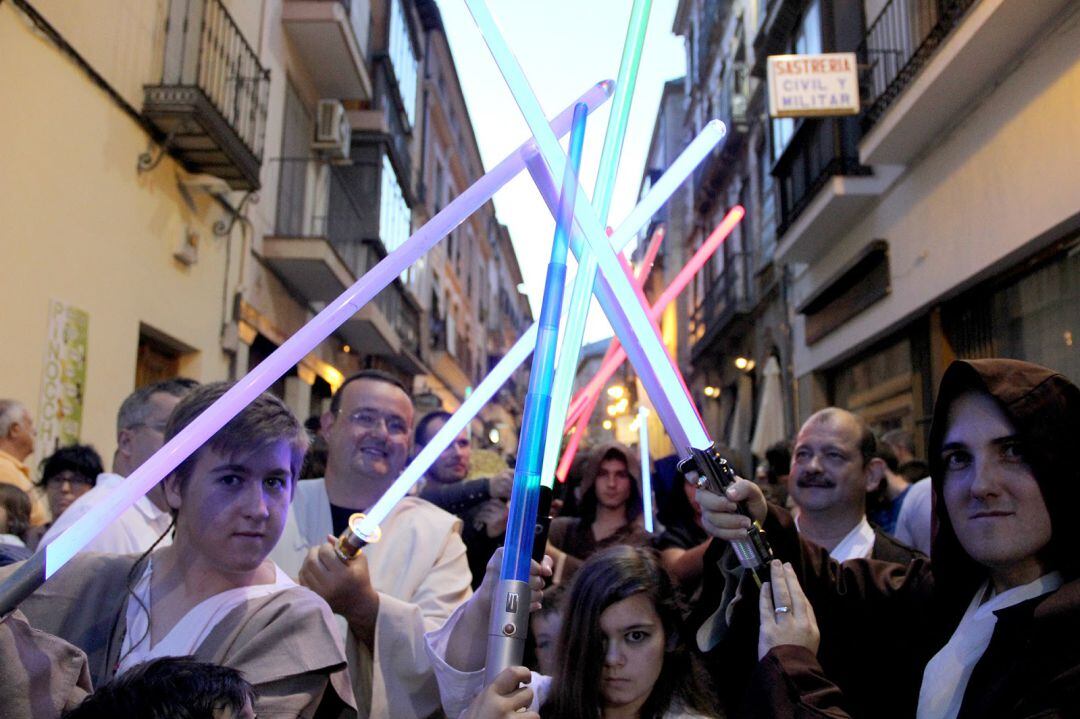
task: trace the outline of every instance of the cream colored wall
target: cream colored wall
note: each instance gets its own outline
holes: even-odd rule
[[[908,170],[861,222],[797,280],[792,303],[796,305],[837,272],[863,246],[878,237],[889,241],[892,293],[811,347],[806,347],[803,316],[795,315],[795,372],[797,377],[829,364],[899,326],[954,289],[1015,262],[1012,253],[1031,250],[1035,240],[1057,226],[1080,215],[1080,57],[1080,11],[1038,41],[1021,63],[965,118]]]
[[[152,172],[138,175],[135,162],[148,145],[146,133],[49,42],[37,36],[9,2],[0,6],[0,95],[6,107],[0,116],[0,240],[6,300],[0,325],[7,342],[0,356],[0,396],[16,396],[36,411],[40,389],[48,302],[53,297],[89,312],[89,342],[82,439],[95,445],[108,462],[114,448],[115,413],[121,401],[133,389],[140,322],[145,323],[198,351],[181,370],[202,381],[226,379],[229,359],[220,349],[223,283],[228,242],[213,235],[211,227],[223,212],[200,195],[193,211],[181,200],[177,180],[184,172],[168,157]],[[118,26],[120,34],[112,58],[115,68],[152,64],[152,56],[130,25],[140,25],[156,3],[115,2],[90,14],[85,3],[35,2],[82,53],[81,43]],[[188,227],[199,235],[199,260],[190,268],[171,257]],[[107,51],[110,45],[104,41],[85,46],[88,58]],[[232,243],[234,272],[239,250],[238,232]],[[103,61],[106,78],[111,62]]]

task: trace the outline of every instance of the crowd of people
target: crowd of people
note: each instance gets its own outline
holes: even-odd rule
[[[640,463],[634,448],[614,442],[592,446],[559,487],[543,562],[532,562],[532,623],[524,667],[510,667],[485,687],[485,650],[513,483],[513,469],[475,477],[469,433],[459,435],[380,525],[381,537],[346,562],[335,543],[354,515],[369,510],[450,417],[441,410],[418,418],[408,389],[390,374],[366,369],[344,380],[323,415],[303,425],[274,395],[259,396],[0,622],[0,715],[7,717],[441,717],[844,717],[1080,716],[1080,592],[1069,512],[1080,497],[1080,473],[1065,452],[1080,430],[1080,390],[1061,374],[1015,360],[954,361],[942,379],[923,462],[911,432],[896,430],[877,436],[859,415],[833,406],[810,415],[791,442],[775,445],[722,496],[698,489],[690,479],[657,471],[654,529],[647,532]],[[175,379],[137,389],[119,406],[111,473],[89,445],[60,446],[34,470],[25,463],[35,450],[33,418],[23,403],[0,399],[0,583],[118,490],[133,472],[226,392],[229,384]],[[760,522],[775,557],[760,588],[728,543],[743,538],[751,521]]]

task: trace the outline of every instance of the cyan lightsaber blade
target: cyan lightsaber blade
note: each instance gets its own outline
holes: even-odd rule
[[[489,683],[502,668],[521,663],[528,626],[528,613],[531,600],[529,584],[530,566],[540,488],[540,472],[543,460],[543,444],[550,405],[550,394],[565,281],[569,239],[578,187],[577,179],[584,136],[586,114],[583,106],[575,110],[569,145],[569,161],[565,166],[550,260],[548,265],[541,308],[537,340],[524,407],[517,462],[509,509],[500,580],[492,606],[486,666],[490,669],[498,668],[493,675],[489,670],[487,677]]]
[[[425,446],[366,515],[355,523],[350,523],[350,530],[339,539],[339,546],[360,547],[377,532],[379,524],[427,471],[434,461],[529,356],[536,345],[538,323],[534,322]],[[612,246],[621,251],[665,204],[673,193],[720,140],[721,135],[714,132],[704,132],[696,137],[652,186],[611,237]]]
[[[713,476],[715,451],[688,392],[645,311],[646,300],[640,291],[636,291],[620,265],[588,200],[583,198],[575,206],[575,221],[591,252],[596,256],[601,277],[597,293],[601,306],[624,347],[662,422],[677,446],[683,447],[700,472]],[[554,209],[551,177],[565,173],[566,156],[543,119],[542,111],[517,61],[507,45],[483,0],[465,0],[537,143],[543,162],[529,162],[529,169],[549,204]],[[742,564],[751,569],[760,582],[760,571],[768,559],[760,550],[767,547],[759,527],[751,527],[746,540],[731,543]],[[572,240],[570,249],[580,256],[580,249]]]
[[[552,391],[550,419],[545,438],[544,465],[541,473],[542,483],[550,490],[554,484],[556,467],[563,435],[562,423],[566,415],[576,375],[585,327],[592,299],[597,264],[590,253],[580,254],[577,272],[572,287],[568,312],[564,325]],[[630,111],[648,23],[651,0],[635,0],[631,10],[623,51],[593,195],[593,206],[601,224],[606,224]]]
[[[388,255],[236,384],[214,404],[132,473],[112,495],[71,526],[42,552],[38,552],[0,586],[0,615],[13,609],[107,526],[210,438],[234,416],[359,310],[430,248],[491,198],[493,194],[522,170],[526,160],[538,152],[531,138],[459,195],[396,250]],[[591,87],[575,105],[584,102],[592,111],[609,98],[614,86],[609,80]],[[573,105],[553,120],[554,131],[561,136],[570,129]]]

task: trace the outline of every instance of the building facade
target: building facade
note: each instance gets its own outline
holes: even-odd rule
[[[1076,249],[1080,224],[1080,183],[1073,172],[1080,149],[1075,113],[1080,79],[1080,8],[1069,2],[1024,3],[1001,0],[775,0],[720,2],[692,0],[681,4],[675,28],[687,37],[690,93],[688,125],[700,122],[699,114],[724,116],[724,66],[746,68],[747,135],[738,154],[697,189],[728,204],[747,197],[749,242],[732,250],[749,252],[750,268],[723,268],[729,279],[711,278],[709,291],[727,294],[730,284],[747,287],[749,334],[772,333],[795,423],[829,403],[859,412],[878,429],[906,428],[923,442],[937,382],[951,358],[1005,355],[1043,363],[1078,379],[1080,362],[1074,339],[1078,317],[1074,309],[1080,278]],[[863,112],[850,118],[768,119],[763,85],[765,58],[774,53],[856,52],[859,61]],[[739,333],[716,321],[704,324],[704,340],[713,332],[761,369],[763,342],[739,345]],[[774,308],[755,315],[755,290],[767,302]],[[764,378],[754,377],[750,388],[755,395]]]
[[[0,396],[20,398],[49,428],[42,452],[74,439],[91,442],[107,457],[115,445],[115,410],[134,387],[179,374],[205,381],[239,378],[263,360],[431,217],[424,152],[425,75],[453,59],[446,50],[428,55],[427,5],[413,0],[163,0],[153,3],[108,3],[108,10],[46,0],[0,2],[0,90],[18,112],[1,113],[0,238],[11,293],[21,301],[2,317],[4,330],[20,349],[1,359]],[[447,259],[436,252],[410,267],[271,386],[301,418],[321,414],[342,378],[363,367],[385,368],[421,392],[435,375],[429,300],[432,274],[446,275]],[[515,292],[521,275],[509,243],[488,205],[475,219],[473,244],[458,252],[463,316],[482,306],[487,313],[475,328],[462,320],[457,334],[467,339],[462,372],[474,384],[504,347],[510,329],[532,320]],[[443,196],[443,202],[484,172],[474,151],[467,170]],[[456,96],[458,122],[469,124],[452,67]],[[494,300],[508,285],[516,289],[503,304]],[[449,407],[464,388],[439,399]]]

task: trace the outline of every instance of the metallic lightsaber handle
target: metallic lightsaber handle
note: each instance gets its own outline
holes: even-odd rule
[[[485,666],[485,685],[490,685],[497,675],[505,668],[522,664],[528,627],[531,592],[528,583],[516,580],[500,580],[494,595],[489,625],[489,636]]]
[[[334,548],[336,554],[341,561],[347,563],[356,557],[365,545],[376,543],[381,537],[381,529],[377,528],[371,533],[359,531],[360,524],[365,518],[364,513],[355,513],[349,517],[349,527],[339,536]]]
[[[719,453],[714,443],[708,450],[700,450],[692,447],[688,449],[690,456],[678,464],[678,469],[686,475],[697,475],[697,487],[723,496],[726,490],[736,479],[736,474],[727,461]],[[738,503],[738,512],[751,520],[751,525],[746,531],[746,539],[729,542],[741,565],[750,570],[758,586],[769,579],[769,562],[775,557],[760,523],[755,520],[744,503]]]

